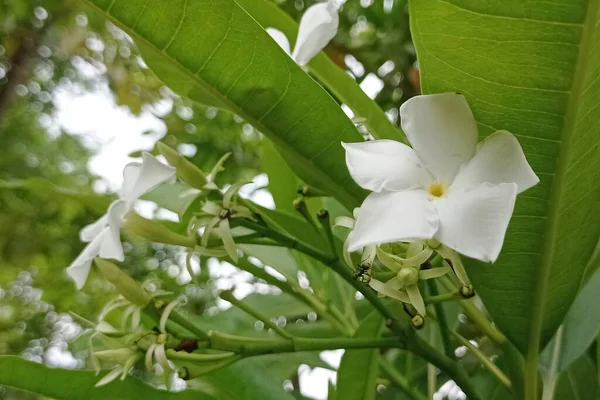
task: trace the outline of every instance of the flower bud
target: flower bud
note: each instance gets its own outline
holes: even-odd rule
[[[145,306],[150,302],[151,298],[149,294],[133,279],[129,275],[114,264],[105,260],[96,257],[95,263],[100,271],[116,288],[120,294],[132,303],[141,306]]]
[[[403,268],[397,273],[397,277],[400,282],[405,287],[413,285],[416,285],[418,281],[418,272],[415,268],[409,267],[405,268]]]
[[[176,168],[177,176],[184,182],[198,189],[203,189],[208,182],[208,179],[204,173],[182,155],[170,147],[160,142],[157,145],[158,150],[166,159],[170,165]]]
[[[165,226],[158,222],[146,219],[133,212],[130,212],[127,217],[124,226],[128,230],[151,241],[166,244],[177,245],[187,247],[195,247],[195,241],[194,237],[187,236],[178,234],[171,231]]]

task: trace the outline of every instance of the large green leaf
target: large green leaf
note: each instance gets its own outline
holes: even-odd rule
[[[346,350],[342,358],[338,372],[336,395],[337,400],[374,400],[376,395],[376,380],[378,376],[379,368],[379,349],[366,349],[362,350]],[[375,310],[362,321],[355,334],[354,337],[359,338],[375,338],[379,336],[383,330],[384,324],[382,318]]]
[[[0,385],[7,386],[42,395],[58,400],[104,400],[109,399],[136,400],[142,399],[163,400],[188,400],[215,399],[211,396],[192,391],[174,393],[155,389],[135,378],[130,377],[123,381],[117,380],[107,385],[98,388],[94,387],[100,378],[93,371],[71,370],[52,368],[14,356],[0,356]]]
[[[597,400],[598,384],[596,370],[592,361],[589,357],[584,356],[571,365],[567,370],[563,372],[559,378],[554,394],[554,399],[593,400]]]
[[[335,196],[348,207],[356,206],[364,196],[364,192],[354,183],[345,167],[341,141],[359,141],[362,137],[334,100],[290,58],[248,14],[234,0],[177,0],[166,2],[159,0],[82,0],[89,6],[124,30],[134,38],[147,63],[161,79],[177,92],[196,100],[209,98],[213,104],[222,105],[241,116],[269,138],[285,155],[286,160],[301,179]]]
[[[297,367],[293,358],[291,364],[280,358],[278,362],[269,361],[268,357],[256,357],[240,361],[234,364],[201,377],[192,383],[193,387],[203,392],[214,396],[221,400],[294,400],[294,396],[283,389],[282,380],[278,373],[272,374],[271,369],[282,368],[289,372]]]
[[[371,100],[352,77],[336,65],[325,53],[321,52],[309,63],[308,68],[339,100],[348,106],[357,116],[365,119],[365,124],[375,139],[390,139],[404,141],[405,137],[400,130],[391,123],[385,113],[375,102]],[[273,27],[283,32],[293,46],[298,30],[298,24],[272,1],[268,0],[236,0],[241,6],[265,28]]]
[[[300,186],[300,181],[285,164],[285,161],[281,154],[278,153],[272,143],[263,140],[262,145],[263,153],[261,159],[261,165],[263,170],[267,173],[269,181],[268,186],[268,190],[272,195],[277,209],[284,210],[290,212],[295,212],[293,202],[298,196],[297,191]]]
[[[469,263],[468,272],[498,327],[524,352],[529,348],[534,353],[549,340],[560,324],[577,292],[583,272],[600,234],[600,210],[597,205],[600,197],[600,126],[596,122],[600,93],[600,32],[597,0],[562,0],[550,2],[518,0],[496,1],[466,0],[412,0],[411,5],[411,27],[421,69],[423,93],[458,91],[465,95],[474,112],[482,138],[496,130],[507,129],[517,136],[533,168],[542,180],[538,185],[519,196],[501,255],[495,264]]]
[[[597,270],[584,288],[580,291],[568,312],[564,320],[562,327],[548,344],[542,354],[541,362],[545,363],[547,368],[554,364],[557,372],[563,371],[569,367],[575,360],[582,356],[596,338],[600,329],[600,304],[598,301],[598,293],[600,293],[600,270]]]

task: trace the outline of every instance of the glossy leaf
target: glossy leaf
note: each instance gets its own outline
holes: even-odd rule
[[[117,380],[98,388],[94,387],[101,377],[95,375],[94,371],[74,370],[68,370],[48,367],[38,363],[31,362],[16,356],[0,356],[0,385],[11,387],[58,400],[102,400],[116,398],[124,400],[150,399],[155,400],[190,400],[215,399],[211,396],[192,391],[187,391],[176,393],[155,389],[132,376],[123,381]]]
[[[550,2],[524,2],[517,0],[498,2],[484,2],[477,0],[415,0],[411,3],[411,26],[421,70],[422,89],[424,93],[456,91],[465,94],[477,120],[481,139],[500,129],[510,130],[519,139],[533,168],[542,181],[538,185],[519,196],[500,257],[495,264],[468,262],[468,272],[496,324],[523,353],[533,346],[533,353],[548,342],[560,324],[576,294],[585,268],[600,234],[600,210],[597,205],[600,197],[600,126],[596,123],[597,107],[600,97],[600,82],[597,78],[600,67],[600,27],[597,1],[577,0]]]
[[[130,34],[139,46],[146,62],[173,90],[194,100],[204,101],[208,95],[211,104],[224,106],[242,117],[264,134],[284,153],[286,161],[303,180],[335,196],[348,207],[355,207],[364,196],[364,191],[354,183],[345,167],[343,150],[339,141],[360,141],[362,137],[334,100],[292,60],[246,12],[233,0],[212,1],[208,0],[179,0],[166,3],[159,0],[141,1],[84,0],[86,4]]]
[[[337,382],[336,397],[339,400],[374,400],[376,395],[376,380],[378,376],[379,368],[379,349],[366,349],[364,350],[346,350],[342,358],[338,372]],[[355,333],[354,337],[359,338],[371,338],[378,337],[382,332],[384,325],[382,317],[374,311],[363,320]]]
[[[365,119],[365,124],[371,134],[377,139],[390,139],[404,141],[405,137],[400,130],[391,123],[381,108],[365,94],[356,81],[348,74],[337,66],[325,53],[321,51],[308,65],[309,71],[342,102],[350,108],[356,116]],[[274,3],[266,0],[236,0],[240,5],[265,28],[275,28],[283,32],[293,45],[298,31],[298,24]]]

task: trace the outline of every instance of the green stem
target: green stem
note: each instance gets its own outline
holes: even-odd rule
[[[476,307],[470,299],[464,299],[459,302],[465,314],[473,324],[477,326],[480,331],[486,336],[496,343],[500,345],[506,342],[505,336],[493,326],[485,314]],[[438,280],[448,291],[456,290],[448,277],[445,276]]]
[[[457,290],[453,292],[449,292],[437,295],[434,295],[424,298],[424,302],[428,305],[437,305],[437,304],[451,301],[464,300],[464,298]],[[431,284],[431,281],[427,282]],[[437,311],[437,306],[436,309]]]
[[[472,400],[480,399],[467,375],[459,364],[442,354],[425,342],[419,339],[407,325],[401,323],[396,317],[384,304],[375,292],[358,281],[354,279],[353,273],[336,257],[326,254],[315,248],[287,235],[273,230],[249,220],[240,218],[240,225],[264,234],[268,237],[281,242],[320,261],[327,266],[331,268],[363,295],[368,302],[386,319],[386,326],[399,337],[395,340],[405,340],[410,337],[409,349],[444,371],[451,377]]]
[[[449,324],[447,318],[445,311],[441,302],[435,302],[434,307],[435,309],[443,347],[446,355],[451,358],[454,358],[454,353],[451,345]],[[439,297],[439,292],[435,281],[429,279],[427,282],[429,290],[433,297]]]
[[[292,337],[289,339],[261,339],[224,334],[221,332],[212,332],[210,338],[202,343],[201,348],[208,348],[212,349],[238,353],[246,357],[266,354],[311,351],[318,351],[342,349],[394,348],[405,348],[406,344],[400,339],[395,337],[379,338],[310,338]]]
[[[391,381],[393,383],[403,391],[407,396],[413,400],[427,400],[427,397],[414,388],[411,382],[404,376],[395,368],[390,363],[383,359],[380,359],[379,364],[382,370],[387,374]]]
[[[209,338],[209,335],[203,330],[192,322],[185,316],[178,311],[174,310],[169,314],[169,319],[178,324],[187,330],[195,335],[197,339],[203,340]]]
[[[260,321],[263,322],[266,327],[272,330],[282,337],[287,339],[291,339],[291,335],[276,324],[272,322],[269,318],[252,307],[236,298],[231,291],[222,291],[219,295],[222,299],[228,301],[234,306],[238,308]]]
[[[477,392],[470,378],[458,363],[441,353],[428,343],[414,334],[407,342],[407,349],[413,352],[427,361],[440,369],[450,376],[466,395],[469,400],[482,400],[482,399]]]
[[[488,368],[499,381],[508,388],[511,388],[511,384],[510,380],[489,358],[480,350],[476,347],[469,341],[461,335],[454,331],[453,332],[455,338],[473,354],[484,366]]]
[[[315,294],[288,281],[282,281],[269,274],[263,269],[253,264],[244,258],[240,258],[236,264],[231,260],[227,260],[233,264],[270,284],[289,294],[310,307],[316,312],[318,316],[332,323],[340,332],[346,336],[351,336],[354,330],[350,327],[348,327],[342,314],[336,309],[330,308],[319,299]]]

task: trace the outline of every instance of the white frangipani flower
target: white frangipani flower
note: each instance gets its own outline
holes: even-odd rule
[[[120,236],[120,230],[127,214],[132,209],[135,202],[138,198],[151,189],[161,183],[171,179],[175,176],[175,169],[162,163],[149,153],[142,153],[143,163],[131,162],[124,169],[124,179],[122,193],[119,199],[114,201],[109,207],[107,213],[95,222],[83,228],[80,232],[80,240],[89,243],[67,269],[67,273],[75,282],[77,289],[81,289],[87,280],[92,260],[96,257],[115,259],[123,262],[124,256]]]
[[[359,210],[355,227],[349,238],[349,251],[355,251],[368,245],[400,241],[413,242],[418,240],[435,239],[456,251],[470,257],[489,262],[495,261],[500,252],[517,194],[537,184],[539,180],[529,165],[516,138],[508,131],[497,131],[477,145],[478,132],[476,122],[464,96],[455,93],[415,96],[400,107],[402,127],[413,148],[392,140],[380,140],[358,143],[344,143],[347,166],[353,178],[361,187],[373,191],[365,200]]]
[[[328,0],[324,2],[315,4],[307,9],[301,19],[295,46],[291,56],[300,66],[305,66],[315,56],[333,39],[337,32],[339,23],[338,9],[341,5],[340,0]],[[272,28],[267,28],[267,31],[276,42],[290,55],[290,44],[287,37],[279,30]]]

